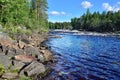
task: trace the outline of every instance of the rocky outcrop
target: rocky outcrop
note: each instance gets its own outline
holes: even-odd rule
[[[20,34],[22,35],[18,34],[14,35],[14,40],[8,36],[8,35],[4,33],[0,33],[0,64],[1,64],[5,67],[6,71],[5,72],[0,78],[7,79],[14,79],[18,78],[19,80],[19,77],[17,76],[23,75],[31,77],[41,76],[40,74],[42,73],[43,74],[45,73],[46,75],[46,71],[49,72],[45,65],[43,63],[52,59],[52,54],[48,49],[47,51],[47,47],[44,46],[44,47],[40,44],[45,40],[46,36],[46,32],[45,34],[41,33],[43,34],[32,33],[31,35]]]
[[[20,49],[23,49],[24,48],[26,44],[23,42],[19,40],[18,45]]]
[[[31,77],[37,75],[38,75],[45,72],[46,70],[44,65],[43,64],[36,61],[33,62],[24,69],[24,74],[27,76]]]
[[[45,61],[53,60],[52,59],[53,57],[51,52],[50,51],[45,49],[46,50],[41,50],[41,52],[43,55],[45,59]]]
[[[8,80],[13,79],[17,79],[18,78],[18,74],[16,73],[6,73],[2,75],[2,79],[10,79]]]
[[[29,63],[33,61],[36,61],[37,59],[31,56],[23,55],[17,55],[13,57],[13,59],[19,61]]]

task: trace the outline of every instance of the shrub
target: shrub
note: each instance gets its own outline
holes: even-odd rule
[[[5,69],[3,65],[1,63],[0,66],[0,77],[4,72],[5,74]]]

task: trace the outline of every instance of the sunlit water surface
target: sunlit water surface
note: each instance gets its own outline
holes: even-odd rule
[[[62,38],[49,38],[47,43],[46,43],[50,48],[51,52],[52,50],[54,54],[54,56],[57,60],[56,64],[53,67],[52,65],[53,71],[48,78],[50,80],[50,79],[53,80],[120,80],[120,38],[116,37],[110,37],[96,36],[78,35],[74,35],[71,33],[66,34],[56,33],[51,34],[53,35],[62,36]]]

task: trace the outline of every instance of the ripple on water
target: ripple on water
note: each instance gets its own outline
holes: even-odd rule
[[[53,70],[53,71],[49,77],[47,78],[50,80],[120,80],[120,51],[120,38],[112,37],[91,36],[84,36],[68,34],[62,34],[62,35],[58,33],[57,35],[59,35],[63,37],[61,38],[50,38],[47,43],[48,46],[50,46],[55,55],[58,60],[56,64],[57,65],[52,66]]]

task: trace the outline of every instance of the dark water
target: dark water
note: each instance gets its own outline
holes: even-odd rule
[[[54,35],[59,35],[63,37],[61,38],[50,38],[47,43],[48,46],[51,47],[51,51],[53,51],[55,56],[57,59],[56,65],[52,66],[53,70],[53,71],[49,77],[49,80],[51,79],[54,80],[120,80],[120,38],[114,37],[110,37],[94,36],[90,36],[74,35],[70,33],[68,34],[61,34],[57,33]]]

